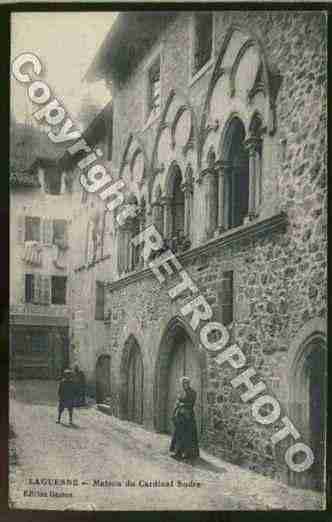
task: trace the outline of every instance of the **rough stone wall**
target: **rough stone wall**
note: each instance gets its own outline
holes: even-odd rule
[[[146,77],[148,64],[159,48],[162,48],[161,71],[161,112],[164,107],[171,89],[175,87],[186,90],[189,76],[189,37],[188,33],[189,15],[184,13],[172,23],[147,54],[125,84],[120,87],[114,85],[113,97],[116,102],[114,106],[113,160],[114,168],[119,168],[124,148],[130,133],[140,132],[144,129],[142,134],[148,156],[151,156],[158,125],[158,120],[153,121],[151,125],[145,126],[144,109],[146,85]]]
[[[108,347],[105,343],[105,327],[103,321],[99,320],[95,320],[95,295],[96,281],[104,281],[107,270],[104,263],[103,267],[98,265],[77,275],[73,275],[72,288],[71,325],[71,351],[70,355],[72,364],[78,362],[80,366],[85,373],[89,386],[89,393],[94,396],[95,384],[95,370],[98,357],[102,354],[108,353]]]
[[[271,393],[279,399],[286,413],[288,409],[288,384],[287,376],[289,361],[287,352],[289,345],[303,325],[312,318],[323,317],[326,312],[326,301],[324,297],[324,282],[315,285],[316,295],[309,298],[312,283],[302,278],[299,272],[293,274],[297,254],[291,251],[289,234],[282,233],[255,242],[245,247],[239,244],[230,251],[220,251],[211,256],[202,271],[200,264],[186,266],[187,270],[214,309],[214,317],[218,319],[218,295],[223,271],[234,269],[234,324],[232,330],[232,339],[241,347],[247,358],[248,366],[253,366]],[[170,319],[178,314],[181,307],[188,299],[180,299],[172,303],[165,290],[160,290],[159,283],[149,278],[114,291],[109,295],[107,307],[111,312],[108,338],[112,352],[112,390],[114,403],[118,401],[121,354],[126,330],[128,337],[132,332],[138,337],[145,362],[145,424],[153,428],[152,419],[155,414],[152,401],[153,384],[156,377],[154,373],[161,335],[165,330]],[[205,427],[204,440],[212,451],[235,462],[248,465],[260,471],[281,472],[269,440],[274,431],[260,426],[253,421],[250,408],[241,401],[239,391],[232,388],[229,381],[237,374],[226,365],[219,369],[214,357],[207,354],[207,387],[205,391],[204,420]],[[323,243],[320,248],[321,255],[325,256]],[[300,290],[296,293],[292,292],[294,287]],[[290,265],[289,259],[295,260]],[[273,430],[278,431],[275,424]],[[173,280],[171,286],[177,283]]]
[[[104,212],[103,201],[97,195],[89,194],[86,203],[82,203],[82,189],[77,175],[73,186],[71,239],[72,251],[69,286],[70,312],[70,356],[71,364],[78,363],[86,374],[88,385],[88,391],[90,395],[95,395],[95,372],[98,356],[109,353],[109,346],[105,336],[105,326],[103,320],[95,320],[96,292],[96,281],[112,280],[116,256],[112,250],[105,250],[106,244],[104,240],[104,250],[105,258],[87,265],[86,252],[86,245],[89,219],[97,211]]]
[[[323,97],[321,88],[326,80],[326,25],[324,13],[316,12],[254,12],[229,11],[215,13],[215,54],[217,54],[227,30],[232,24],[256,36],[262,41],[266,55],[270,64],[279,69],[283,79],[277,102],[278,120],[278,128],[281,134],[288,132],[296,133],[301,127],[300,120],[308,121],[307,114],[312,114],[310,107]],[[114,167],[119,167],[124,147],[130,132],[141,132],[145,124],[143,116],[145,66],[158,47],[162,45],[161,81],[161,106],[164,107],[171,88],[179,89],[188,94],[200,121],[206,91],[213,67],[192,84],[189,69],[190,13],[182,13],[167,29],[122,87],[114,85],[114,154],[113,161]],[[151,137],[157,126],[156,122],[142,133],[147,150],[151,149]],[[282,113],[286,118],[284,129]],[[288,116],[295,120],[293,124]]]
[[[216,48],[219,48],[226,31],[231,23],[248,28],[262,40],[269,63],[280,70],[282,81],[276,103],[277,135],[281,141],[279,161],[270,172],[263,172],[266,178],[265,195],[273,202],[275,211],[286,211],[288,220],[287,232],[270,235],[263,239],[251,240],[211,254],[204,269],[199,271],[199,264],[189,264],[186,268],[218,314],[217,290],[223,270],[234,270],[234,314],[233,337],[247,356],[248,366],[253,365],[266,384],[268,390],[280,400],[286,413],[289,407],[289,347],[303,327],[314,319],[326,319],[326,107],[325,84],[326,80],[325,19],[323,14],[292,12],[219,12],[216,17]],[[142,350],[145,375],[144,424],[153,428],[153,386],[158,344],[169,320],[176,315],[183,301],[172,303],[155,279],[149,277],[109,292],[106,308],[112,312],[106,336],[112,353],[112,390],[114,402],[118,400],[120,388],[119,373],[123,343],[130,332],[135,334]],[[249,406],[240,401],[240,392],[230,387],[231,370],[226,367],[219,368],[213,357],[207,355],[207,386],[205,390],[205,428],[204,441],[211,450],[226,458],[261,471],[279,476],[283,474],[282,459],[276,457],[270,443],[271,428],[264,428],[253,421]],[[167,88],[188,85],[188,59],[185,49],[185,14],[169,28],[164,40],[165,57],[163,64]],[[138,113],[142,110],[133,101],[140,97],[141,87],[139,70],[115,100],[115,129],[124,142],[129,131],[140,130],[142,122]],[[190,88],[191,98],[199,118],[210,70]],[[147,151],[152,149],[151,139],[145,135]]]

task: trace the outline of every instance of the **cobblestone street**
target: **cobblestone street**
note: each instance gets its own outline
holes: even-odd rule
[[[222,461],[202,451],[200,460],[193,466],[175,461],[168,456],[169,437],[148,431],[138,426],[101,413],[94,406],[74,411],[74,427],[69,426],[67,412],[63,414],[62,425],[56,424],[56,385],[39,381],[33,383],[19,382],[10,403],[10,420],[16,436],[10,441],[14,447],[17,463],[11,467],[10,480],[10,499],[12,507],[31,509],[161,510],[263,510],[276,509],[315,510],[323,508],[321,496],[317,493],[293,489],[282,484]],[[36,485],[36,479],[69,479],[78,481],[79,486],[64,486]],[[153,487],[141,486],[139,481],[159,481],[173,481],[173,486]],[[95,480],[108,481],[108,486],[93,485]],[[129,486],[125,484],[128,478],[136,484]],[[57,492],[60,496],[50,496],[50,491]],[[65,493],[73,496],[61,496]]]

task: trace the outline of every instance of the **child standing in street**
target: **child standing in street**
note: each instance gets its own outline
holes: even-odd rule
[[[58,412],[58,418],[57,423],[61,423],[61,416],[63,411],[67,408],[69,413],[69,421],[71,425],[73,424],[72,420],[73,414],[73,410],[76,392],[75,384],[73,381],[72,374],[71,370],[67,369],[64,372],[64,377],[61,381],[59,385],[58,392],[59,401]]]

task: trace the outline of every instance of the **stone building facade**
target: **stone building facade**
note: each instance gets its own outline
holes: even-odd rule
[[[325,18],[322,13],[290,12],[187,12],[121,13],[88,71],[88,79],[103,78],[111,84],[113,111],[112,172],[124,181],[126,202],[139,212],[120,226],[113,219],[112,254],[106,266],[104,348],[110,364],[110,394],[115,414],[159,431],[169,431],[178,377],[188,372],[199,395],[196,407],[201,443],[225,458],[304,487],[321,487],[326,355],[326,54]],[[240,393],[229,384],[235,370],[218,366],[213,355],[207,353],[179,311],[188,298],[184,293],[171,301],[167,290],[175,281],[161,286],[130,241],[148,223],[154,223],[213,309],[215,319],[228,326],[231,338],[246,354],[248,365],[253,365],[316,454],[316,464],[299,478],[287,470],[283,458],[286,446],[275,448],[270,444],[271,428],[256,424],[250,415],[250,404],[241,403]]]
[[[110,394],[110,356],[108,347],[104,321],[105,317],[104,296],[105,281],[113,277],[111,273],[113,250],[113,219],[111,214],[105,211],[105,205],[99,197],[84,190],[80,182],[81,171],[78,164],[82,158],[79,153],[72,155],[67,152],[58,161],[58,170],[73,180],[71,192],[71,216],[70,239],[71,248],[70,275],[68,286],[70,307],[69,320],[69,357],[71,366],[78,364],[85,373],[88,387],[87,392],[100,402],[104,402]],[[92,149],[97,150],[109,170],[111,168],[112,126],[113,111],[112,103],[108,103],[83,133],[83,137]]]
[[[69,246],[69,239],[71,216],[71,195],[67,177],[58,172],[56,161],[48,158],[38,158],[27,172],[11,172],[10,181],[11,196],[10,201],[11,216],[10,223],[10,309],[11,369],[16,378],[25,378],[52,379],[60,377],[64,368],[69,362],[68,339],[69,325],[68,278],[70,271],[71,252]]]
[[[64,368],[79,363],[87,377],[89,394],[103,401],[109,394],[109,355],[105,345],[104,306],[104,281],[110,277],[110,256],[112,249],[112,226],[110,213],[106,214],[104,206],[97,196],[89,195],[82,187],[79,180],[78,156],[71,156],[67,151],[56,158],[38,158],[24,171],[11,171],[10,180],[11,230],[10,255],[11,265],[10,278],[11,362],[13,378],[57,379],[61,377]],[[106,158],[112,142],[112,105],[108,103],[83,133],[84,138]],[[62,296],[53,296],[57,277],[62,285]]]
[[[326,347],[326,79],[325,18],[322,13],[260,11],[162,12],[120,13],[86,75],[89,80],[104,78],[111,86],[112,100],[88,128],[85,137],[114,177],[124,180],[124,203],[134,212],[126,219],[118,221],[120,210],[109,213],[99,195],[85,192],[80,182],[79,156],[64,155],[55,165],[37,162],[29,174],[13,176],[11,204],[11,259],[16,269],[11,271],[11,316],[13,345],[31,345],[31,353],[11,356],[15,371],[54,378],[67,363],[80,365],[87,377],[89,391],[100,402],[109,399],[114,414],[156,431],[171,432],[171,416],[180,375],[188,374],[199,396],[195,407],[201,444],[224,458],[303,487],[322,488]],[[254,423],[250,404],[241,401],[241,390],[230,386],[236,370],[217,364],[215,355],[207,352],[179,310],[193,298],[184,293],[172,300],[167,291],[179,281],[170,278],[161,286],[130,240],[152,222],[164,237],[165,248],[171,248],[213,310],[213,318],[227,326],[231,341],[238,344],[260,376],[316,455],[316,462],[308,473],[290,473],[283,458],[288,441],[271,446],[271,427]],[[65,303],[52,303],[52,280],[52,276],[66,277]],[[33,342],[26,337],[32,326],[42,338],[33,354]],[[43,346],[53,346],[46,358],[41,357]],[[50,186],[47,179],[58,179],[58,186]],[[56,220],[68,220],[67,226],[54,224]],[[65,230],[67,240],[54,238]],[[63,354],[55,365],[53,353]]]

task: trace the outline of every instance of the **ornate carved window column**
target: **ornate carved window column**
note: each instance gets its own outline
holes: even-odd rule
[[[139,221],[139,231],[142,232],[143,232],[146,226],[146,208],[145,206],[141,206],[140,208],[137,216]]]
[[[184,182],[181,187],[183,191],[185,200],[184,217],[184,235],[186,238],[190,238],[190,227],[192,212],[192,202],[193,186],[191,182]]]
[[[139,231],[140,233],[144,232],[144,231],[146,227],[146,207],[144,204],[140,209],[138,216],[139,224]],[[139,255],[137,268],[141,268],[145,265],[145,261],[141,255],[141,246],[139,245],[135,248],[133,244],[131,249],[138,249],[138,251],[137,255]],[[134,238],[135,232],[135,231],[134,231],[133,236]]]
[[[231,196],[230,188],[232,169],[232,165],[228,162],[221,161],[216,164],[216,168],[218,179],[218,210],[217,229],[217,233],[220,234],[226,230],[229,226],[229,221],[228,216],[229,216],[230,194]]]
[[[163,234],[164,225],[163,206],[160,200],[158,200],[152,204],[152,219],[153,223],[156,227],[161,235],[162,234]]]
[[[212,237],[217,226],[218,195],[218,187],[217,170],[213,167],[207,169],[202,172],[200,177],[203,182],[205,198],[205,215],[207,221],[205,225],[206,234],[207,238]]]
[[[132,236],[132,219],[127,219],[121,229],[122,239],[120,247],[123,249],[122,255],[123,267],[123,273],[127,273],[131,270],[132,262],[132,250],[130,241]]]
[[[163,235],[165,239],[169,239],[172,232],[172,201],[171,197],[164,196],[161,201],[163,206],[164,219],[163,228]]]
[[[117,263],[118,273],[120,277],[124,271],[124,236],[122,227],[118,223],[116,226],[117,248]]]
[[[261,199],[261,145],[262,143],[260,138],[255,137],[251,137],[244,143],[247,149],[249,154],[249,194],[248,213],[249,221],[253,219],[258,216],[259,207]]]

